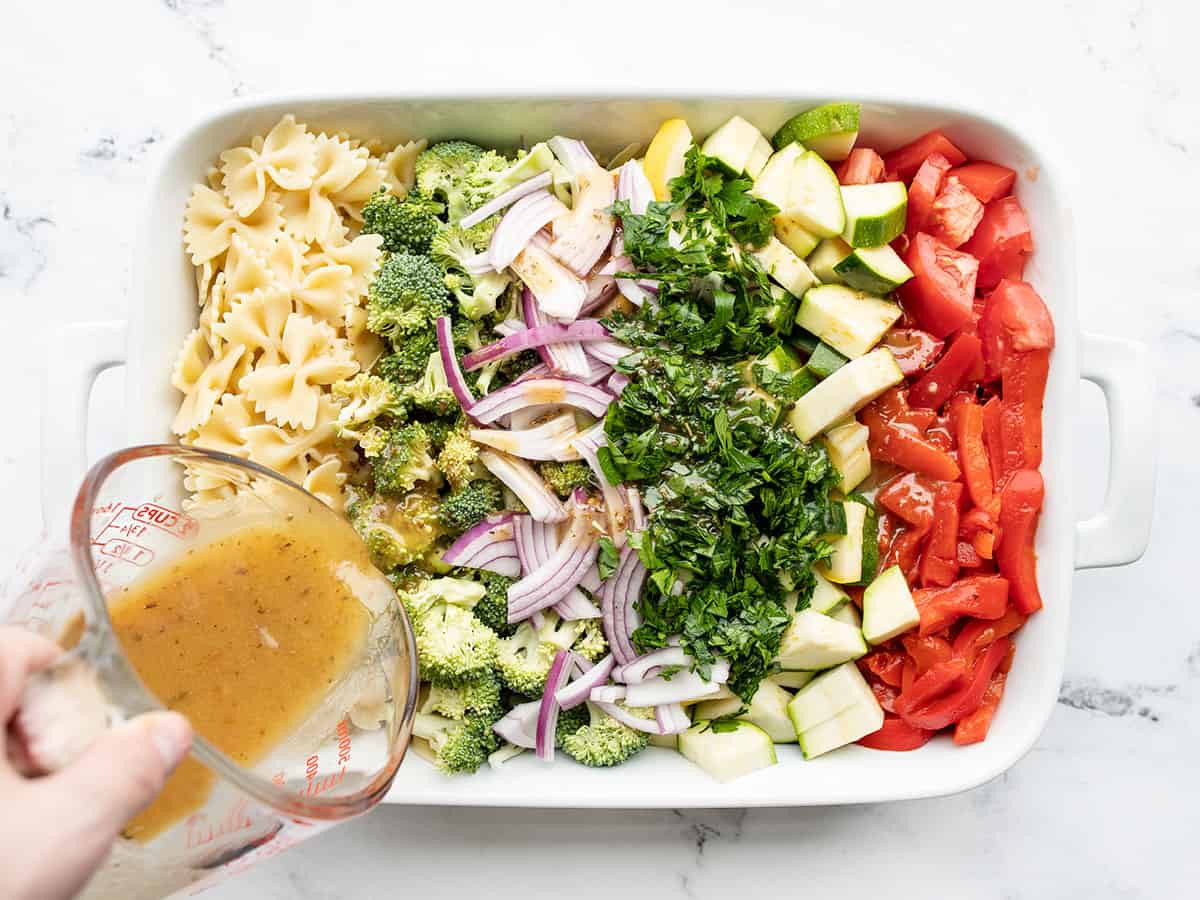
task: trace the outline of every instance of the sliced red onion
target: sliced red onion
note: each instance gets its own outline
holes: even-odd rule
[[[597,161],[584,142],[562,136],[555,136],[546,141],[547,145],[557,158],[568,170],[573,175],[592,166],[597,165]]]
[[[682,667],[690,669],[693,663],[693,658],[678,647],[667,647],[642,655],[623,665],[614,674],[615,680],[628,684],[636,684],[644,681],[652,670],[668,666],[673,667]]]
[[[617,372],[612,372],[605,385],[607,390],[619,397],[630,382],[629,377],[623,373]]]
[[[537,350],[544,363],[550,370],[562,374],[574,376],[587,376],[590,372],[590,365],[581,345],[576,343],[565,343],[539,346]],[[527,327],[532,328],[547,324],[549,320],[540,308],[532,291],[526,288],[522,296],[522,308]]]
[[[490,754],[487,759],[489,767],[495,770],[500,768],[511,760],[524,753],[527,748],[523,748],[506,742],[498,749]]]
[[[588,292],[580,311],[580,315],[589,315],[607,302],[617,290],[616,280],[611,274],[602,274],[602,269],[588,279]]]
[[[581,581],[580,586],[586,590],[593,593],[599,590],[603,582],[600,575],[598,566],[593,566],[585,575]]]
[[[669,679],[659,676],[647,679],[639,683],[628,685],[626,691],[626,704],[637,707],[656,706],[663,704],[691,701],[706,697],[719,691],[720,683],[703,679],[695,671],[678,671]]]
[[[443,316],[437,319],[436,328],[440,357],[449,387],[466,415],[471,419],[471,408],[476,401],[466,383],[455,354],[450,321],[449,317]]]
[[[596,664],[592,662],[581,654],[576,651],[572,651],[575,661],[576,669],[578,673],[582,674],[591,670]]]
[[[571,321],[577,318],[588,292],[586,283],[576,274],[561,263],[537,240],[533,240],[511,261],[511,267],[532,293],[543,313],[560,320]]]
[[[567,214],[568,210],[560,200],[548,191],[540,190],[518,200],[505,214],[495,228],[488,249],[488,260],[494,271],[502,271],[513,263],[517,256],[527,249],[535,235],[551,222]]]
[[[594,537],[589,514],[580,514],[574,518],[565,540],[557,547],[552,556],[523,578],[508,588],[508,617],[510,622],[517,622],[564,599],[579,583],[587,569],[594,563],[598,550],[598,544]]]
[[[509,577],[516,577],[520,572],[520,565],[515,538],[514,515],[506,515],[489,517],[466,531],[442,554],[442,560],[449,565],[488,570]]]
[[[551,558],[559,545],[556,525],[536,522],[527,516],[524,521],[518,520],[515,530],[514,542],[518,548],[522,574],[528,575]],[[554,609],[562,619],[571,621],[597,617],[602,614],[576,586],[565,598],[554,605]],[[572,497],[571,512],[576,512]]]
[[[602,702],[615,703],[624,699],[626,694],[626,690],[624,686],[618,685],[611,685],[605,684],[593,688],[588,697],[592,702]]]
[[[628,512],[623,494],[608,479],[599,462],[597,450],[608,443],[602,420],[579,435],[570,444],[588,464],[596,478],[604,498],[609,527],[610,536],[615,546],[623,547],[625,543],[628,518]]]
[[[593,689],[604,684],[615,665],[613,657],[609,654],[565,686],[557,691],[555,698],[561,708],[565,710],[574,708],[588,700]]]
[[[489,363],[504,359],[524,351],[550,344],[560,344],[570,342],[601,342],[612,343],[608,330],[596,319],[580,319],[568,325],[552,323],[533,327],[518,331],[476,351],[467,354],[461,362],[467,371],[475,370]]]
[[[594,416],[602,417],[613,399],[612,395],[602,389],[570,379],[554,377],[546,377],[513,383],[482,398],[470,408],[469,415],[480,424],[488,424],[519,409],[533,405],[549,404],[570,406],[584,410]]]
[[[556,695],[567,683],[573,670],[573,659],[570,650],[560,650],[552,663],[539,707],[537,726],[535,737],[535,750],[538,758],[548,762],[553,761],[555,750],[555,741],[559,707]]]
[[[602,702],[596,702],[596,706],[613,718],[625,725],[636,730],[652,734],[661,734],[660,728],[656,719],[646,719],[635,715],[626,709],[614,703]]]
[[[480,462],[516,495],[538,522],[554,522],[566,520],[566,512],[561,502],[532,467],[525,461],[497,451],[481,450],[479,456]]]
[[[563,600],[554,605],[554,609],[562,619],[569,621],[576,621],[597,618],[601,617],[601,612],[577,587]]]
[[[624,297],[635,306],[640,307],[651,299],[651,293],[636,279],[618,277],[615,279],[617,288]]]
[[[636,659],[638,654],[633,644],[631,636],[641,618],[633,609],[633,605],[638,598],[646,575],[646,571],[637,554],[627,547],[621,551],[617,569],[604,583],[601,598],[602,622],[605,635],[618,663],[624,665]]]
[[[533,544],[533,529],[536,522],[531,516],[524,514],[514,514],[514,542],[520,566],[520,574],[529,574],[538,564],[534,555]]]
[[[540,378],[552,374],[551,369],[544,363],[539,363],[527,370],[515,379],[513,383],[517,383],[530,380],[534,378]],[[540,350],[546,348],[538,348]]]
[[[632,348],[609,338],[596,340],[588,343],[584,348],[586,353],[593,358],[609,365],[614,364],[627,355],[633,352]]]
[[[594,163],[572,172],[576,182],[572,197],[572,206],[569,212],[554,220],[553,229],[555,238],[548,251],[577,275],[584,276],[590,272],[611,242],[615,228],[615,219],[609,211],[615,200],[615,187],[611,173]]]
[[[550,172],[546,171],[524,181],[481,206],[473,212],[463,217],[459,224],[461,228],[468,229],[506,208],[532,192],[549,187],[552,177]]]
[[[541,702],[536,700],[515,706],[503,717],[493,725],[493,731],[509,743],[528,749],[534,749],[536,745],[536,734]]]
[[[629,529],[635,531],[641,531],[646,528],[647,522],[640,492],[636,486],[631,484],[625,484],[623,489],[627,505],[630,512]],[[618,373],[613,373],[615,378]]]
[[[554,460],[562,455],[562,448],[569,445],[571,440],[578,434],[573,413],[566,411],[532,427],[516,430],[481,428],[470,429],[468,433],[473,441],[520,458],[531,460]]]
[[[618,179],[615,198],[629,202],[631,212],[636,215],[644,215],[648,208],[649,203],[654,200],[654,191],[640,163],[632,159],[623,164],[618,171]]]
[[[688,730],[692,723],[687,713],[679,703],[659,705],[656,709],[656,720],[662,735],[678,734]]]

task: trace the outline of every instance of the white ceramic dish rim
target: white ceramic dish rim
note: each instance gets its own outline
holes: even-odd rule
[[[386,803],[553,807],[678,807],[814,805],[881,801],[948,794],[986,782],[1009,768],[1033,746],[1055,704],[1065,655],[1072,569],[1129,563],[1141,555],[1148,539],[1153,479],[1152,397],[1144,348],[1126,341],[1078,334],[1075,306],[1075,249],[1056,154],[1039,135],[1036,152],[1017,126],[942,103],[921,103],[893,96],[864,98],[864,130],[897,133],[893,116],[904,116],[906,136],[944,124],[973,156],[1001,139],[1021,151],[1021,198],[1029,208],[1039,245],[1027,276],[1048,297],[1059,334],[1047,395],[1045,472],[1050,489],[1039,537],[1039,573],[1048,608],[1028,625],[1007,695],[987,743],[964,749],[939,741],[913,754],[883,754],[856,747],[805,763],[794,746],[779,747],[780,764],[729,785],[719,785],[669,751],[649,751],[617,771],[589,770],[568,762],[545,768],[528,757],[469,779],[446,779],[419,761],[404,767]],[[242,101],[201,118],[166,150],[151,181],[128,322],[87,323],[69,327],[60,337],[56,367],[47,373],[47,396],[69,399],[65,415],[43,416],[43,507],[51,522],[86,462],[83,443],[91,383],[102,369],[126,363],[130,442],[164,440],[175,400],[166,384],[169,362],[195,314],[193,280],[178,237],[186,185],[203,178],[202,160],[213,161],[220,150],[265,128],[283,111],[295,111],[300,119],[327,118],[348,110],[377,122],[406,114],[434,138],[457,136],[516,143],[523,131],[565,121],[564,133],[592,135],[605,113],[654,121],[676,112],[685,114],[701,134],[735,111],[773,118],[831,99],[818,94],[593,94],[462,95],[366,94],[285,96]],[[1070,424],[1080,377],[1096,382],[1106,394],[1110,418],[1110,477],[1104,510],[1084,523],[1074,523],[1070,465],[1073,446]],[[181,296],[178,308],[163,303],[172,293]],[[871,126],[875,114],[886,128]],[[643,124],[637,139],[650,136]]]

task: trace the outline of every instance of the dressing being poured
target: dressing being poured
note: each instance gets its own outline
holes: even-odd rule
[[[371,617],[344,576],[347,562],[361,571],[373,572],[364,547],[349,529],[329,529],[321,517],[300,515],[241,528],[209,544],[192,548],[179,558],[109,597],[110,618],[126,656],[147,687],[164,705],[187,716],[197,732],[238,763],[249,768],[264,758],[314,711],[332,687],[360,659]],[[212,772],[190,757],[176,770],[155,802],[127,825],[125,837],[147,841],[203,805],[215,780]]]

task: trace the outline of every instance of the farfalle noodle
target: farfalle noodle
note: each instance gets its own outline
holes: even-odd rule
[[[309,471],[303,480],[302,487],[339,513],[343,511],[345,501],[343,486],[347,479],[347,473],[343,470],[340,458],[336,456],[329,456]]]
[[[404,198],[415,182],[415,165],[417,156],[427,147],[427,141],[422,139],[398,145],[384,157],[382,164],[382,174],[384,183],[392,194]]]
[[[256,411],[264,414],[268,420],[283,425],[311,430],[315,426],[322,394],[321,389],[356,373],[358,368],[348,344],[327,324],[293,313],[287,319],[281,340],[282,360],[274,365],[257,365],[254,370],[239,381],[238,387],[254,404]]]
[[[198,327],[185,339],[172,376],[172,384],[186,395],[172,423],[172,430],[179,435],[184,435],[204,425],[210,417],[216,405],[231,382],[233,374],[246,349],[240,346],[232,347],[224,356],[216,357]]]
[[[353,271],[350,266],[338,264],[327,258],[321,259],[311,256],[305,256],[303,247],[290,240],[283,240],[278,243],[269,260],[271,272],[276,284],[288,291],[297,312],[322,320],[335,327],[342,325],[344,307],[356,299],[356,286]]]
[[[313,136],[289,114],[283,117],[262,140],[248,147],[240,147],[225,151],[220,155],[223,187],[230,204],[239,216],[249,216],[266,200],[270,182],[286,191],[304,191],[311,186],[315,172],[315,144]]]
[[[338,207],[340,195],[347,191],[357,191],[355,185],[368,167],[369,155],[365,149],[354,150],[341,141],[323,134],[315,138],[316,147],[315,158],[316,173],[309,188],[302,191],[287,191],[280,195],[286,231],[298,240],[332,246],[345,242],[346,227],[342,222]]]
[[[280,361],[285,327],[293,309],[289,294],[276,284],[265,288],[256,290],[233,304],[220,323],[212,328],[217,336],[227,343],[246,347],[249,352],[256,355],[256,365],[261,366],[274,366]]]
[[[313,424],[298,431],[272,424],[253,425],[243,430],[243,438],[248,457],[298,483],[302,482],[308,473],[310,464],[317,452],[317,448],[334,438],[338,408],[327,395],[319,395]]]
[[[271,198],[266,199],[252,215],[242,219],[235,213],[224,194],[202,185],[196,185],[188,202],[185,214],[184,234],[185,244],[194,265],[201,266],[204,262],[218,258],[229,249],[233,234],[240,235],[251,247],[265,251],[273,246],[283,227],[283,220],[278,202]]]

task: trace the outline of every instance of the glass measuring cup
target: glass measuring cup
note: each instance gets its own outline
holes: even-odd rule
[[[263,754],[240,763],[222,751],[211,737],[198,728],[190,757],[176,773],[202,782],[202,801],[183,805],[177,818],[159,817],[164,827],[125,834],[82,896],[134,900],[163,897],[186,888],[190,894],[276,854],[339,822],[372,808],[388,790],[407,748],[416,701],[416,653],[411,627],[388,581],[369,564],[364,553],[338,563],[335,575],[362,607],[363,635],[322,695]],[[136,672],[113,627],[108,607],[124,589],[178,562],[190,552],[256,526],[317,527],[330,536],[352,528],[339,515],[293,483],[260,466],[221,453],[173,445],[151,445],[122,450],[99,461],[87,475],[74,501],[66,542],[51,542],[14,579],[0,608],[0,620],[23,626],[70,648],[55,670],[85,669],[96,682],[109,723],[167,706]],[[184,511],[186,492],[202,488],[211,500]],[[238,683],[218,686],[236,693]]]

